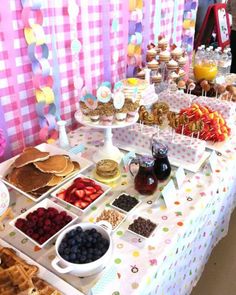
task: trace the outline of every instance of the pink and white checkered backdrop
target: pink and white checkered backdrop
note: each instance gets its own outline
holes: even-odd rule
[[[12,28],[14,35],[14,39],[8,40],[8,33],[2,29],[1,23],[4,23],[4,11],[0,12],[0,106],[3,110],[10,146],[9,150],[14,154],[21,152],[24,146],[37,144],[39,141],[38,137],[39,129],[38,118],[35,109],[36,104],[32,79],[32,74],[31,63],[27,51],[27,45],[24,37],[23,28],[23,24],[21,20],[21,13],[22,9],[20,0],[14,1],[7,1],[5,9],[9,9],[12,19]],[[42,9],[44,20],[43,26],[46,37],[46,42],[50,51],[48,60],[52,66],[52,42],[51,38],[52,34],[52,25],[54,21],[57,42],[58,58],[60,75],[61,89],[60,111],[62,119],[67,120],[70,127],[76,122],[73,120],[76,109],[76,104],[78,100],[74,86],[73,78],[76,73],[72,66],[72,60],[71,45],[72,35],[70,19],[68,13],[68,0],[53,0],[51,1],[44,1],[44,6]],[[80,75],[84,80],[86,85],[89,80],[94,90],[104,79],[102,29],[102,1],[94,0],[88,0],[87,12],[88,16],[86,26],[85,25],[81,12],[84,8],[83,0],[76,0],[81,7],[77,24],[78,38],[82,44],[82,49],[79,53],[80,67]],[[125,16],[123,8],[128,6],[124,0],[117,0],[118,6],[119,32],[116,34],[110,30],[111,76],[111,82],[114,82],[125,77],[126,69],[126,56],[128,37],[124,35],[127,30],[123,30],[124,26],[128,26],[128,20]],[[172,0],[161,0],[162,15],[161,20],[161,33],[171,39],[174,27],[172,26],[174,9]],[[178,4],[178,24],[176,29],[178,42],[181,42],[184,0],[180,0]],[[154,21],[155,0],[145,0],[143,5],[150,5],[151,12],[150,25],[150,40],[154,39],[153,25]],[[115,11],[114,2],[111,1],[109,18],[111,24]],[[118,50],[119,52],[119,58],[118,62],[114,62],[111,55]],[[84,38],[89,38],[89,46],[83,48],[83,42]],[[10,54],[8,49],[11,40],[13,49],[15,54]],[[16,66],[16,71],[11,70],[12,58]],[[90,28],[87,32],[83,29],[86,27]],[[51,17],[55,15],[54,20]],[[8,153],[7,158],[11,155]]]

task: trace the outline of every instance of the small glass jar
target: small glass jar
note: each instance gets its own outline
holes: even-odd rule
[[[137,164],[139,165],[139,169],[137,174],[136,175],[134,180],[135,188],[140,194],[145,195],[151,195],[155,192],[158,183],[157,178],[154,171],[155,159],[152,157],[145,156],[143,157],[135,158],[130,162],[129,167],[131,173],[134,177],[134,175],[131,169],[131,165],[133,164]]]

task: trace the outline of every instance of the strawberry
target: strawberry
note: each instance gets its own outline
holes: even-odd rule
[[[96,191],[100,190],[101,188],[101,186],[97,184],[96,184],[93,186]]]
[[[82,189],[78,190],[78,188],[75,192],[75,194],[79,199],[83,199],[85,195],[85,191]]]
[[[79,208],[83,209],[87,207],[90,203],[85,201],[81,201],[81,207]]]
[[[81,205],[82,200],[81,202],[81,200],[77,200],[74,204],[76,207],[82,208]]]
[[[89,185],[87,184],[92,185],[90,184],[94,185],[95,183],[92,179],[84,178],[82,180],[85,185]]]
[[[97,192],[98,193],[92,194],[90,196],[91,200],[93,201],[98,198],[101,194]]]
[[[64,200],[65,199],[66,191],[67,190],[62,190],[64,191],[59,192],[56,196],[60,199]]]
[[[95,193],[97,191],[94,187],[90,186],[88,186],[87,185],[86,190],[92,191],[90,192]]]
[[[81,181],[77,181],[75,184],[77,189],[79,189],[80,190],[85,188],[84,182],[83,184]]]
[[[91,203],[92,201],[92,200],[89,196],[85,196],[83,199],[83,201],[85,201]]]

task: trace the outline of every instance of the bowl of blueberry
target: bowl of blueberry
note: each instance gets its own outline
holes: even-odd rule
[[[55,246],[57,255],[52,262],[53,268],[60,273],[68,273],[82,277],[93,275],[104,269],[111,257],[112,251],[112,240],[110,235],[111,229],[110,225],[104,221],[95,224],[91,223],[82,223],[71,226],[64,230],[58,237]]]

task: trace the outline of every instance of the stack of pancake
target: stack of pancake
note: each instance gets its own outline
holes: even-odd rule
[[[96,174],[99,176],[103,178],[114,178],[119,172],[118,163],[110,159],[106,159],[99,161],[96,166]]]
[[[12,168],[10,172],[7,176],[7,180],[12,184],[23,191],[32,195],[37,198],[39,197],[50,189],[58,184],[66,177],[72,173],[80,169],[79,163],[72,161],[68,155],[51,155],[47,152],[42,152],[36,148],[31,147],[25,149],[21,155],[17,158],[11,167]]]

